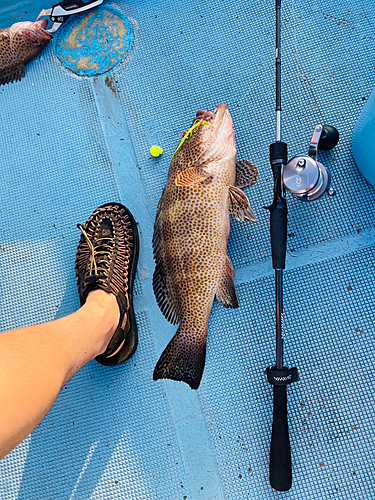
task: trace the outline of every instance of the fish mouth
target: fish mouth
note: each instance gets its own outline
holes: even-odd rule
[[[207,110],[198,110],[194,119],[192,127],[183,134],[184,138],[175,152],[181,147],[185,139],[191,136],[194,131],[199,129],[200,125],[211,125],[205,130],[210,130],[209,138],[201,136],[201,141],[198,145],[205,153],[206,159],[215,157],[217,159],[225,157],[232,151],[236,152],[235,142],[234,138],[233,121],[228,108],[227,104],[223,103],[216,106],[214,112]]]
[[[223,125],[225,125],[228,119],[229,115],[228,105],[224,103],[217,105],[213,112],[208,110],[198,110],[195,118],[194,122],[203,120],[213,126],[214,128],[219,129]]]
[[[229,115],[228,105],[224,103],[223,103],[221,104],[220,104],[216,107],[214,112],[215,118],[214,124],[215,128],[220,128],[225,125],[228,119]]]
[[[207,142],[202,142],[201,145],[205,151],[206,157],[220,159],[225,157],[232,152],[236,153],[233,125],[233,121],[227,104],[223,103],[215,107],[215,112],[199,110],[193,123],[208,123],[211,127],[211,145]],[[207,145],[208,149],[204,146]]]
[[[214,114],[214,120],[212,124],[214,129],[215,129],[216,137],[222,141],[224,141],[230,148],[234,140],[233,120],[229,112],[228,104],[223,103],[218,105],[215,109]]]
[[[212,125],[214,123],[215,119],[215,112],[211,112],[210,110],[201,110],[201,109],[197,111],[196,116],[193,121],[194,124],[197,121],[203,121],[207,122]]]
[[[53,37],[51,33],[47,31],[47,28],[49,23],[47,19],[43,19],[43,20],[36,21],[36,25],[41,29],[44,34],[48,35],[51,40]]]

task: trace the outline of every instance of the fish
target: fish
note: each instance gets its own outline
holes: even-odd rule
[[[256,166],[248,160],[238,161],[232,119],[227,104],[223,103],[217,106],[214,112],[199,110],[191,126],[185,133],[171,160],[167,181],[158,204],[152,241],[155,266],[153,277],[153,290],[159,308],[170,323],[179,325],[178,330],[161,355],[154,369],[153,380],[168,379],[185,382],[193,389],[198,389],[204,371],[208,323],[214,299],[226,307],[233,308],[240,307],[233,278],[235,274],[233,266],[227,254],[227,242],[230,230],[230,215],[240,221],[257,221],[248,199],[242,189],[255,184],[258,174]]]
[[[46,29],[49,21],[46,19],[34,22],[29,21],[23,22],[17,22],[8,28],[0,30],[0,85],[20,81],[25,74],[26,67],[25,65],[42,51],[52,38],[52,36]]]

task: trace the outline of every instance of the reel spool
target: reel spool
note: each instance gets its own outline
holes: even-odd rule
[[[282,181],[285,189],[289,191],[294,197],[303,201],[311,202],[319,199],[328,192],[328,194],[334,194],[334,190],[330,187],[331,179],[329,172],[318,160],[318,148],[324,150],[331,150],[338,142],[339,138],[339,134],[336,128],[328,125],[317,125],[314,130],[309,149],[308,156],[301,155],[293,157],[284,167],[282,177]]]

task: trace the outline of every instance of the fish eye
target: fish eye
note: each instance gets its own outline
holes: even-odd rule
[[[37,47],[41,45],[42,44],[42,40],[35,40],[34,43],[35,46]]]

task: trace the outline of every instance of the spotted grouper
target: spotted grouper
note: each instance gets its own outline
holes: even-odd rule
[[[212,112],[199,110],[191,127],[186,132],[172,159],[166,184],[159,203],[154,227],[153,246],[156,265],[153,277],[153,288],[158,305],[165,316],[172,324],[180,323],[178,330],[160,357],[153,374],[154,379],[169,379],[186,382],[193,390],[198,388],[204,371],[208,322],[214,299],[226,307],[237,308],[239,303],[233,279],[234,268],[227,254],[227,242],[230,230],[229,214],[241,221],[256,221],[248,199],[241,189],[256,183],[258,172],[254,164],[247,161],[236,162],[236,150],[232,120],[226,104],[221,104]]]
[[[25,74],[25,65],[32,59],[42,51],[52,38],[52,35],[46,31],[48,24],[48,19],[34,22],[19,22],[6,29],[0,30],[0,85],[20,80]]]

